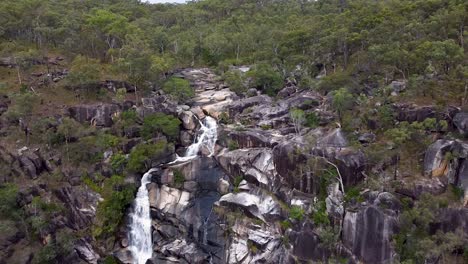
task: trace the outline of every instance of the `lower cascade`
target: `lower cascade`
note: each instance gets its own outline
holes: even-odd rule
[[[138,190],[136,198],[134,202],[134,212],[130,216],[129,247],[135,264],[145,264],[147,260],[152,257],[152,241],[151,226],[150,207],[148,191],[146,186],[151,180],[151,174],[152,170],[145,173],[141,180],[141,185]]]
[[[151,182],[151,173],[156,169],[152,169],[143,175],[141,181],[141,185],[138,190],[136,198],[134,202],[134,211],[130,216],[129,231],[128,236],[129,242],[129,246],[133,259],[133,263],[138,264],[145,264],[152,256],[153,251],[152,244],[152,237],[149,194],[146,185]],[[198,153],[202,147],[206,147],[209,152],[209,156],[213,156],[215,146],[217,139],[217,123],[214,118],[207,116],[200,123],[201,126],[198,133],[199,134],[194,143],[188,147],[184,156],[182,157],[178,156],[172,163],[187,161],[197,157]]]

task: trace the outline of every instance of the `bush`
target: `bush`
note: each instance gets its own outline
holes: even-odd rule
[[[290,218],[295,220],[302,221],[304,217],[305,212],[304,211],[301,207],[297,206],[292,206],[290,210],[289,215]]]
[[[155,136],[155,132],[161,132],[170,138],[175,139],[179,134],[179,129],[181,122],[178,118],[168,115],[161,113],[158,113],[145,117],[142,130],[142,135],[145,139],[149,139],[154,136]]]
[[[239,145],[237,141],[233,140],[228,140],[228,149],[231,151],[235,150],[239,148]]]
[[[120,152],[113,155],[112,156],[110,160],[110,163],[113,170],[118,173],[122,171],[123,171],[127,162],[127,159],[125,155],[121,152]]]
[[[179,102],[184,102],[188,100],[193,97],[195,93],[193,89],[190,85],[189,81],[186,80],[181,78],[171,77],[173,78],[168,79],[164,85],[163,86],[163,91]]]
[[[148,162],[152,159],[162,155],[167,150],[168,146],[167,142],[164,140],[160,140],[153,144],[141,144],[135,147],[131,152],[128,161],[127,165],[127,169],[133,172],[142,172],[149,166]]]
[[[330,223],[327,212],[326,211],[326,205],[324,201],[319,201],[316,206],[316,210],[312,215],[312,219],[315,225],[329,225]]]
[[[305,119],[305,126],[311,128],[315,128],[319,126],[319,121],[320,123],[319,117],[313,112],[309,113],[307,113]]]
[[[10,184],[6,184],[2,186],[0,186],[0,217],[4,217],[7,218],[11,216],[16,212],[18,211],[17,196],[18,198],[18,189],[16,185]]]
[[[252,78],[253,85],[258,89],[262,90],[267,94],[271,96],[275,96],[282,87],[283,83],[283,79],[280,74],[273,69],[274,68],[267,64],[259,64],[254,67],[254,69],[248,72],[248,76]]]
[[[174,184],[177,186],[181,186],[185,181],[185,177],[181,170],[176,169],[174,170],[173,169],[174,180]]]
[[[247,90],[246,80],[245,76],[241,71],[237,70],[230,70],[223,75],[225,82],[229,85],[229,89],[239,95],[244,94]]]

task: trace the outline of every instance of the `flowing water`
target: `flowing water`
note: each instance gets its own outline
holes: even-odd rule
[[[129,247],[135,264],[145,264],[147,260],[151,258],[153,249],[152,248],[151,220],[150,213],[150,207],[148,191],[146,185],[151,182],[151,174],[153,169],[144,174],[141,180],[141,185],[138,190],[136,198],[134,202],[134,212],[130,216]]]
[[[148,191],[146,185],[151,182],[151,173],[155,169],[151,169],[141,178],[141,185],[137,193],[137,196],[134,202],[134,211],[130,216],[129,247],[135,264],[145,264],[147,260],[152,257],[152,241],[151,224],[150,207]],[[194,143],[188,147],[184,156],[182,157],[177,156],[176,160],[170,163],[186,161],[190,160],[196,157],[202,147],[206,147],[211,157],[214,153],[214,149],[217,139],[217,123],[214,118],[207,116],[200,124],[201,126],[196,139]]]

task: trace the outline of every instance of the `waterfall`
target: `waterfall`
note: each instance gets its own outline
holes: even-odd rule
[[[206,146],[210,153],[209,156],[211,156],[214,154],[214,150],[217,139],[217,123],[215,119],[211,117],[207,116],[200,124],[201,126],[198,135],[195,140],[193,144],[188,147],[184,156],[182,157],[177,156],[176,160],[171,163],[182,161],[186,161],[196,158],[202,146]]]
[[[147,260],[152,257],[152,239],[151,226],[150,207],[148,191],[146,185],[151,182],[151,172],[154,170],[152,169],[143,175],[141,181],[141,185],[138,190],[136,198],[134,202],[134,212],[130,216],[130,231],[128,235],[129,243],[129,247],[135,264],[145,264]]]
[[[149,194],[146,185],[151,182],[151,174],[154,170],[153,168],[143,175],[140,188],[138,189],[137,196],[134,202],[134,211],[130,216],[130,231],[128,235],[129,243],[129,247],[135,264],[145,264],[147,260],[151,258],[153,250],[152,245],[151,220],[150,211]],[[217,123],[214,118],[207,116],[200,124],[201,126],[198,135],[193,144],[188,147],[184,156],[182,157],[177,156],[175,160],[169,164],[181,161],[187,161],[197,157],[201,147],[205,146],[208,150],[211,157],[214,153],[214,150],[217,139]],[[204,241],[206,241],[206,235],[204,233]],[[206,227],[204,231],[206,233]]]

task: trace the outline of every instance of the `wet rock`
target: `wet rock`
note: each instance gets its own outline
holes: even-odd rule
[[[398,215],[397,211],[389,209],[382,209],[386,207],[381,205],[382,200],[390,199],[391,203],[398,204],[398,200],[393,197],[390,198],[391,194],[385,194],[386,198],[376,199],[368,205],[362,206],[356,211],[347,211],[344,218],[342,239],[345,246],[351,250],[359,259],[366,263],[387,263],[392,262],[395,254],[392,244],[392,237],[398,230]]]
[[[67,110],[70,117],[81,123],[89,123],[95,126],[104,127],[108,127],[112,126],[113,122],[113,116],[118,113],[121,109],[119,105],[115,104],[99,104],[95,105],[80,105],[71,107]]]
[[[188,206],[190,198],[190,192],[183,191],[163,185],[164,186],[151,185],[149,190],[150,206],[160,211],[165,214],[180,215],[184,209]]]
[[[431,224],[431,229],[432,233],[436,233],[437,230],[441,230],[445,233],[450,232],[457,232],[458,230],[462,231],[466,235],[468,235],[468,208],[443,208],[437,213],[437,217],[435,219],[435,223]]]
[[[191,108],[190,110],[196,115],[199,120],[203,120],[206,116],[202,109],[198,106]]]
[[[121,263],[128,264],[133,264],[133,260],[132,253],[127,249],[121,249],[116,252],[113,253],[113,256],[118,259]]]
[[[460,113],[456,114],[453,120],[453,122],[460,133],[464,135],[468,135],[468,112],[462,112],[464,113]]]
[[[331,184],[327,187],[328,195],[326,199],[325,198],[326,208],[328,215],[339,221],[339,225],[343,217],[344,213],[344,208],[343,201],[344,203],[343,195],[339,188],[340,188],[338,183],[333,183],[335,184]]]
[[[229,182],[223,179],[220,179],[218,183],[218,192],[221,194],[227,194],[229,191],[230,186]]]

